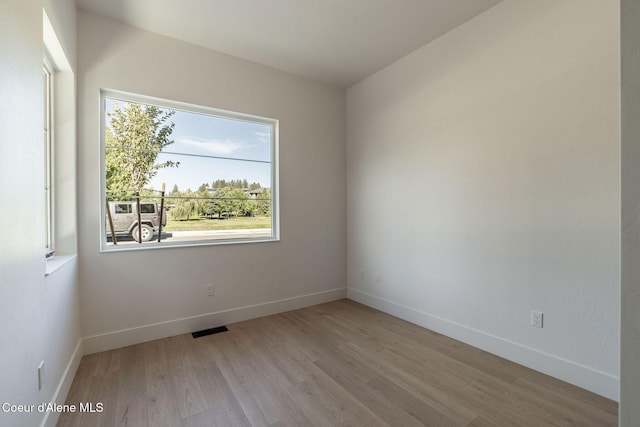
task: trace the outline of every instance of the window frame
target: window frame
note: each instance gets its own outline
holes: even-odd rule
[[[76,177],[77,154],[76,123],[76,82],[75,73],[68,59],[60,40],[47,15],[46,8],[42,8],[42,24],[43,62],[48,61],[51,85],[50,100],[50,126],[51,148],[49,157],[50,165],[50,214],[51,246],[55,252],[51,256],[51,250],[44,250],[44,276],[48,277],[77,257],[77,206]],[[46,194],[44,190],[46,161],[46,153],[43,152],[41,161],[43,190],[42,221],[46,221],[45,212]],[[47,230],[42,230],[43,246],[47,246],[46,239]],[[43,133],[43,150],[45,150]]]
[[[55,89],[54,80],[55,70],[49,57],[46,51],[43,57],[43,108],[44,152],[44,174],[45,230],[45,257],[51,257],[55,252],[55,192],[54,137],[55,133],[54,124],[54,109]]]
[[[99,97],[100,103],[99,111],[100,117],[100,156],[99,181],[100,189],[99,193],[100,231],[100,252],[112,252],[150,250],[157,249],[253,243],[276,242],[280,241],[279,186],[279,120],[262,116],[236,112],[208,106],[194,104],[111,89],[101,88]],[[155,241],[145,242],[141,244],[121,245],[108,244],[107,220],[106,167],[106,97],[116,101],[137,103],[186,112],[267,125],[271,127],[270,149],[271,209],[271,235],[263,237],[247,237],[171,242],[164,241],[160,242]]]

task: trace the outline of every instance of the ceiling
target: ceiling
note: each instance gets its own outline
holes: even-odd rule
[[[127,23],[133,26],[309,78],[341,87],[348,87],[440,36],[493,6],[502,0],[179,0],[76,0],[80,8]]]

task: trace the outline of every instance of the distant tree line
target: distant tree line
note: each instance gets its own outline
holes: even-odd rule
[[[249,196],[248,191],[260,189],[261,187],[259,183],[248,184],[246,179],[230,180],[214,180],[210,188],[205,182],[195,191],[190,190],[180,191],[176,184],[169,195],[171,208],[169,212],[169,217],[174,220],[187,220],[201,218],[212,218],[227,219],[232,216],[271,216],[271,190],[263,188],[255,199]]]
[[[252,190],[261,188],[260,184],[256,182],[249,184],[247,180],[243,179],[233,180],[227,181],[223,179],[218,179],[212,182],[211,188],[218,189],[228,187],[235,188]]]

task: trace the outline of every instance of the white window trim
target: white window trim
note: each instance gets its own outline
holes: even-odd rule
[[[103,88],[100,92],[100,173],[99,182],[100,188],[98,204],[100,215],[100,252],[104,253],[128,251],[153,250],[159,249],[253,243],[280,242],[279,186],[279,120],[270,118],[177,101]],[[106,218],[106,183],[105,156],[106,106],[105,97],[126,102],[132,102],[155,106],[166,109],[170,109],[203,114],[244,121],[266,124],[271,126],[271,187],[272,232],[270,237],[215,239],[208,240],[173,242],[147,242],[135,245],[107,245]]]

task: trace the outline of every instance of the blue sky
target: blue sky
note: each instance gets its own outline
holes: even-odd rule
[[[177,110],[175,114],[170,120],[176,124],[171,137],[175,142],[167,147],[158,157],[157,162],[169,160],[181,163],[178,167],[161,169],[146,187],[160,190],[164,181],[169,192],[176,184],[181,191],[188,189],[195,190],[203,183],[210,185],[215,179],[247,179],[248,183],[258,182],[264,187],[271,187],[270,165],[271,155],[271,146],[270,141],[271,125],[258,123]],[[112,111],[114,103],[107,97],[106,112]],[[187,153],[198,156],[188,156],[171,153]],[[124,102],[117,101],[122,106]],[[220,159],[213,157],[225,157]]]

